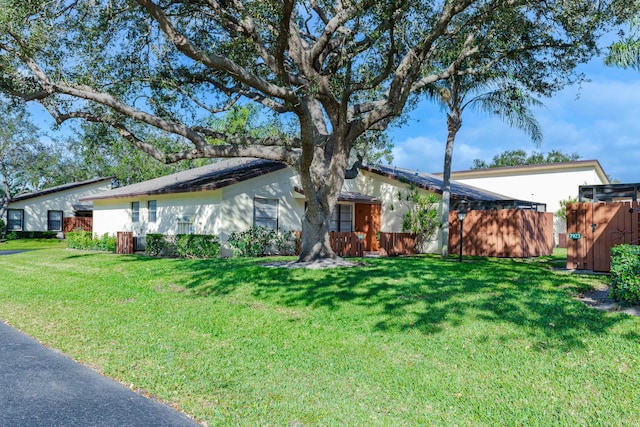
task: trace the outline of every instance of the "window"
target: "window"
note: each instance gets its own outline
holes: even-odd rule
[[[22,231],[24,227],[24,210],[20,209],[9,209],[7,215],[7,231]]]
[[[152,223],[156,222],[157,208],[157,204],[156,200],[150,200],[147,202],[148,214],[148,222]]]
[[[190,214],[185,215],[177,217],[177,234],[193,234],[194,232],[193,224],[194,220],[194,215]]]
[[[47,226],[47,231],[62,231],[63,221],[63,211],[56,211],[50,210],[48,211]]]
[[[133,202],[131,203],[132,217],[132,222],[139,222],[140,204],[139,202]]]
[[[329,231],[348,232],[354,231],[353,230],[352,226],[353,222],[353,212],[352,205],[346,204],[336,204],[334,211],[331,218],[330,227]]]
[[[254,226],[261,226],[269,229],[276,230],[278,229],[278,200],[274,199],[270,199],[254,198]]]

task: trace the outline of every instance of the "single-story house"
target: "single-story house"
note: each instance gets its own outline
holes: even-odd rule
[[[6,215],[6,232],[17,231],[54,231],[62,234],[65,220],[69,218],[91,217],[93,208],[91,201],[87,200],[80,202],[81,198],[101,193],[111,189],[113,177],[103,177],[61,185],[33,192],[17,195],[10,200]]]
[[[455,171],[451,173],[452,180],[509,196],[517,199],[534,200],[546,204],[548,212],[556,213],[561,207],[560,201],[578,197],[578,188],[582,185],[595,185],[610,184],[609,179],[598,160],[584,160],[580,161],[518,166]],[[562,233],[566,232],[566,224],[556,218],[555,225],[555,233]],[[443,176],[440,172],[437,176]]]
[[[224,243],[232,232],[245,230],[255,224],[279,230],[300,230],[305,208],[305,199],[296,171],[280,162],[246,158],[232,159],[83,197],[80,201],[93,203],[94,233],[101,235],[105,233],[114,234],[120,231],[133,232],[134,237],[143,238],[147,233],[176,234],[190,233],[199,234],[216,234]],[[331,223],[331,231],[357,231],[365,233],[365,245],[371,246],[376,232],[401,232],[403,214],[407,209],[398,202],[398,193],[406,191],[410,182],[421,190],[440,194],[441,181],[433,175],[385,166],[366,166],[361,168],[357,178],[345,181]],[[452,186],[453,206],[462,199],[478,204],[512,207],[522,202],[494,193],[455,182]],[[438,251],[440,235],[433,238],[428,251]]]
[[[560,201],[565,199],[578,197],[578,186],[583,185],[591,185],[610,184],[609,180],[598,160],[585,160],[580,161],[496,168],[476,169],[461,171],[455,171],[451,173],[452,180],[509,196],[517,199],[534,200],[546,204],[548,212],[555,212],[560,209]],[[442,176],[441,172],[435,175]]]

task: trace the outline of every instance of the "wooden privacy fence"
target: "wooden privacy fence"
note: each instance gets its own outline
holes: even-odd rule
[[[80,230],[84,231],[92,231],[93,217],[65,217],[63,220],[63,232],[66,233]]]
[[[341,257],[364,257],[364,236],[362,233],[348,232],[330,232],[330,243],[332,248],[337,255]]]
[[[117,232],[117,237],[116,254],[134,254],[134,249],[133,232]]]
[[[536,257],[551,254],[554,246],[553,231],[553,213],[514,209],[503,209],[501,210],[469,210],[463,222],[463,255],[514,258]],[[460,222],[457,215],[458,211],[451,211],[449,218],[450,227],[449,232],[449,252],[453,254],[459,253],[460,237]]]
[[[387,256],[410,255],[416,254],[416,235],[411,233],[388,233],[380,232],[379,247],[380,256]]]
[[[639,236],[638,228],[640,211],[638,201],[634,202],[617,202],[575,203],[567,205],[567,232],[569,238],[567,244],[567,269],[590,270],[598,272],[606,272],[610,271],[611,253],[611,247],[620,244],[638,244]]]

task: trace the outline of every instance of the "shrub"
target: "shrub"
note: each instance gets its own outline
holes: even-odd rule
[[[177,256],[187,258],[212,258],[218,256],[220,249],[220,244],[217,236],[212,235],[184,234],[176,235],[174,247],[174,251]]]
[[[106,233],[100,237],[94,237],[92,232],[84,231],[76,231],[72,232],[66,233],[67,246],[72,249],[105,251],[112,252],[116,252],[116,237]]]
[[[612,255],[610,273],[610,297],[618,301],[622,301],[630,303],[640,303],[640,246],[637,246],[624,244],[615,246],[611,248]]]
[[[234,256],[247,257],[254,257],[276,255],[289,255],[294,254],[297,242],[294,231],[283,232],[279,232],[260,226],[256,227],[254,226],[244,231],[231,233],[229,240]]]
[[[6,236],[8,240],[27,239],[45,239],[56,238],[58,233],[53,231],[11,231]]]
[[[145,235],[146,244],[145,251],[147,255],[154,256],[158,256],[163,250],[167,246],[167,242],[162,234],[149,233]]]

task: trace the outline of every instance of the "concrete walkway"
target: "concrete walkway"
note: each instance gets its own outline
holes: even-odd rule
[[[109,379],[79,364],[62,354],[46,348],[31,338],[0,321],[0,426],[119,426],[198,426],[191,419],[169,407],[135,393],[115,381]]]

